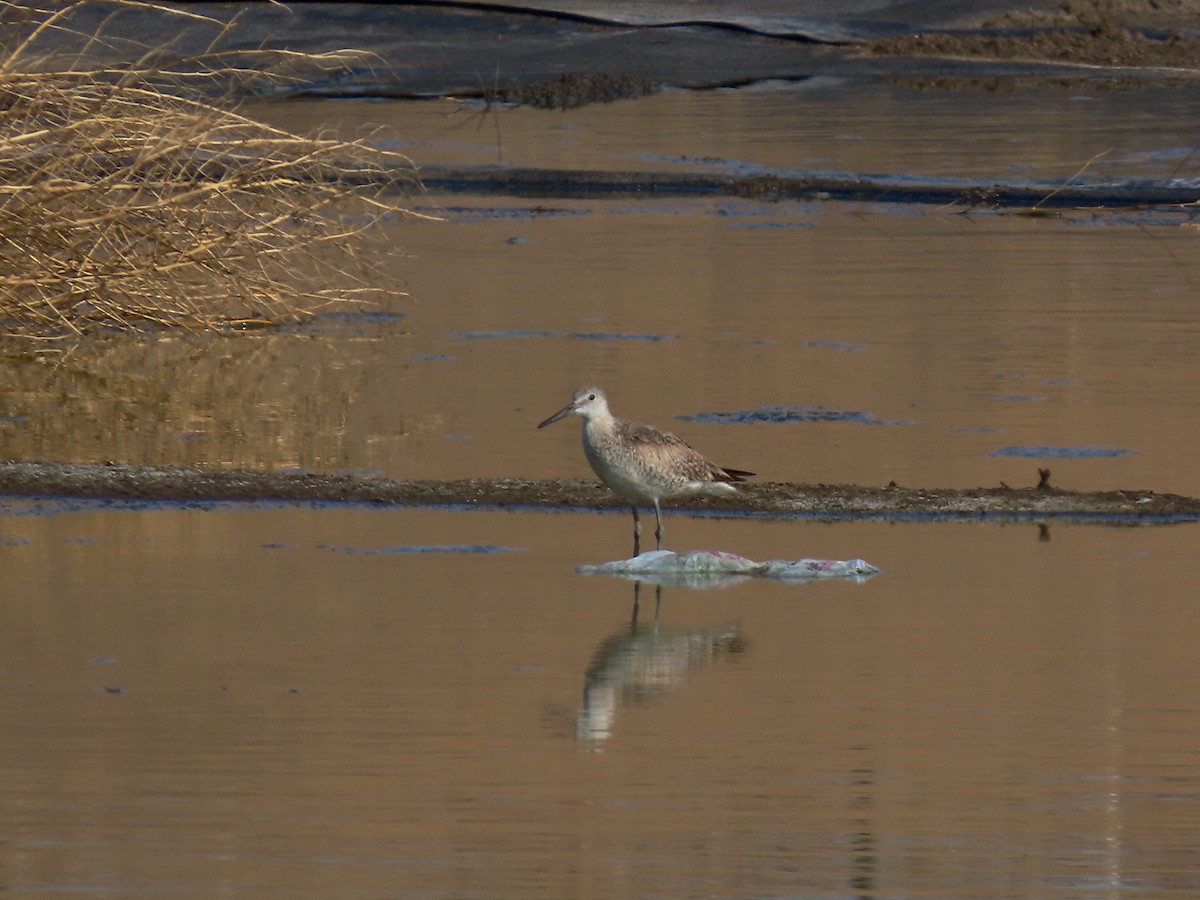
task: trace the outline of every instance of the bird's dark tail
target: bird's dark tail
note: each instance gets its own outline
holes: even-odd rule
[[[722,468],[721,471],[727,478],[722,480],[730,482],[741,482],[750,477],[754,476],[757,473],[747,471],[729,468]]]

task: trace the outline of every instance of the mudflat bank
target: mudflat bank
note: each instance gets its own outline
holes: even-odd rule
[[[494,478],[451,480],[391,480],[373,476],[267,472],[202,468],[54,463],[0,462],[0,496],[181,503],[270,501],[504,508],[623,508],[625,504],[599,483],[591,481]],[[781,517],[909,519],[1064,518],[1114,524],[1157,524],[1200,520],[1200,499],[1143,490],[1092,492],[1057,489],[1049,486],[1018,488],[1005,486],[952,489],[757,482],[745,485],[737,497],[671,499],[664,509]]]
[[[316,2],[296,4],[193,2],[179,5],[186,15],[172,14],[170,4],[81,3],[63,23],[38,35],[37,49],[50,60],[80,56],[97,65],[116,65],[168,52],[188,61],[214,51],[241,54],[251,68],[260,49],[282,47],[293,53],[325,54],[357,51],[311,73],[253,88],[279,98],[302,95],[353,97],[475,97],[493,101],[540,95],[528,88],[565,73],[609,76],[689,89],[743,86],[757,81],[902,77],[933,85],[943,79],[1000,78],[1006,83],[1079,76],[1124,85],[1195,80],[1200,69],[1200,38],[1197,0],[979,0],[877,0],[867,4],[824,0],[694,0],[648,3],[631,0],[513,0],[504,4],[463,1],[413,3]],[[612,99],[604,88],[590,102]]]

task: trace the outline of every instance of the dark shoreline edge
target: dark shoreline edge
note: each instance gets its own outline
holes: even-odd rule
[[[731,197],[756,200],[837,201],[1036,210],[1094,209],[1099,210],[1175,207],[1184,215],[1191,217],[1200,188],[1193,184],[1175,184],[1141,180],[1090,183],[1040,184],[927,180],[879,176],[819,173],[793,174],[767,172],[748,174],[684,171],[600,171],[490,166],[423,165],[415,171],[424,191],[430,194],[498,195],[525,198],[597,199],[687,197]],[[398,181],[414,173],[408,171],[396,172]]]
[[[500,478],[400,481],[368,476],[262,472],[227,469],[94,464],[0,462],[0,498],[63,499],[179,504],[264,501],[496,509],[624,509],[624,503],[595,481]],[[723,514],[821,519],[952,520],[1056,519],[1102,524],[1170,524],[1200,521],[1200,500],[1145,490],[1082,492],[1048,488],[917,489],[897,486],[877,487],[759,482],[746,485],[738,497],[672,499],[664,508],[718,516]]]

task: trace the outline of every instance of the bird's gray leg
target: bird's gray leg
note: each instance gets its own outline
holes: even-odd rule
[[[661,515],[659,502],[656,498],[654,502],[656,518],[656,530],[655,534],[656,538],[656,549],[661,550],[661,544],[664,532],[661,521]]]
[[[634,546],[633,557],[640,555],[640,538],[641,530],[639,513],[637,507],[633,505],[632,510],[634,522]]]

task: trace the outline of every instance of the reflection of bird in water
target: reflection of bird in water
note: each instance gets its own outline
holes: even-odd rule
[[[539,424],[540,429],[574,413],[583,418],[583,444],[586,457],[601,481],[622,498],[630,502],[634,520],[634,557],[640,553],[640,523],[638,504],[653,504],[656,517],[656,546],[661,549],[663,533],[660,504],[661,499],[679,495],[736,493],[733,483],[739,482],[755,473],[717,466],[706,459],[677,436],[655,428],[615,417],[610,412],[604,392],[595,386],[575,391],[572,402]]]
[[[683,686],[693,671],[705,667],[717,656],[743,651],[744,643],[736,626],[702,631],[664,631],[657,624],[639,629],[635,624],[632,629],[615,634],[600,645],[585,676],[583,707],[576,720],[576,738],[581,741],[597,742],[609,738],[618,709],[651,695],[660,694]]]

